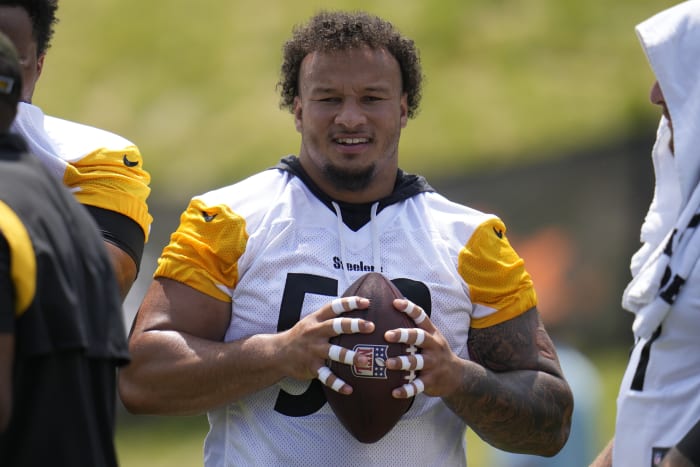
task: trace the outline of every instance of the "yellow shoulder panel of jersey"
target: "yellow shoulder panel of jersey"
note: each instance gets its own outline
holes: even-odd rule
[[[102,148],[67,166],[64,178],[64,184],[70,188],[76,198],[81,204],[93,206],[117,212],[126,216],[137,222],[144,232],[145,239],[148,240],[152,218],[148,211],[147,200],[150,193],[150,174],[143,169],[143,161],[137,146],[129,146],[122,149],[114,149]]]
[[[245,250],[248,239],[245,220],[231,210],[229,206],[221,204],[211,206],[206,204],[200,199],[193,199],[181,217],[178,229],[173,233],[158,262],[154,277],[166,277],[183,283],[201,292],[223,301],[231,302],[230,292],[226,294],[225,290],[232,291],[238,281],[238,260]]]
[[[472,303],[484,306],[495,311],[484,317],[472,319],[471,327],[483,328],[495,325],[515,317],[536,306],[537,300],[530,275],[525,271],[524,262],[513,249],[506,236],[506,227],[500,219],[492,218],[479,226],[459,254],[458,271],[469,287]]]
[[[15,315],[19,316],[25,312],[34,299],[36,288],[36,281],[37,267],[34,249],[29,235],[22,222],[8,205],[0,201],[0,228],[9,246],[10,252],[10,258],[11,278],[15,288]]]

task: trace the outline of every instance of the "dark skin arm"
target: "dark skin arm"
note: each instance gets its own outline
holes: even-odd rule
[[[573,397],[559,364],[554,345],[545,330],[537,311],[535,307],[520,316],[497,325],[482,329],[471,329],[468,343],[472,361],[461,359],[453,353],[444,337],[428,318],[418,326],[427,333],[421,348],[425,364],[420,374],[427,395],[442,397],[447,406],[460,417],[483,439],[494,446],[508,451],[546,456],[555,455],[563,446],[568,438],[573,407]],[[392,370],[400,366],[398,359],[389,359],[386,366]],[[386,335],[387,341],[396,342],[399,334],[389,330]],[[394,393],[395,397],[405,397],[405,390],[397,389]],[[401,299],[394,303],[398,309],[406,308]]]
[[[131,256],[115,245],[107,241],[104,242],[104,243],[113,265],[119,288],[121,300],[124,301],[132,286],[137,276],[137,266]]]

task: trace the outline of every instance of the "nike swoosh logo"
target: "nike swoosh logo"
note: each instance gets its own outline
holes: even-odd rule
[[[123,162],[125,166],[130,167],[134,167],[138,165],[138,161],[130,161],[127,157],[127,155],[124,155],[123,158]]]
[[[207,222],[211,222],[218,214],[219,213],[211,215],[210,215],[205,212],[202,212],[202,215],[206,223]]]
[[[499,230],[494,227],[493,226],[493,230],[496,235],[499,239],[502,239],[503,237],[503,231],[501,230]]]

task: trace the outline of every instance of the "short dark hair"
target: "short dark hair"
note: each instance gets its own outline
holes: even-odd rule
[[[54,31],[54,27],[58,22],[56,15],[58,7],[57,0],[0,0],[0,6],[15,6],[23,8],[28,14],[32,23],[32,33],[37,45],[37,56],[40,56],[46,52],[50,46]]]
[[[342,51],[365,46],[375,49],[385,49],[395,57],[400,67],[403,91],[407,96],[409,118],[414,117],[418,109],[421,96],[422,74],[419,55],[413,40],[406,38],[389,22],[365,12],[321,11],[311,18],[306,24],[295,27],[291,38],[283,45],[283,60],[280,79],[277,85],[281,95],[280,107],[293,111],[294,101],[299,92],[299,74],[302,61],[309,53],[316,52]]]

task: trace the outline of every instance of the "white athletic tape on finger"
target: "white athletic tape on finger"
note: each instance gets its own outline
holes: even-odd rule
[[[336,379],[333,383],[331,387],[335,392],[340,392],[340,390],[345,384],[345,382],[341,379],[336,377]]]
[[[422,355],[421,354],[417,354],[413,356],[416,358],[416,367],[413,369],[417,371],[424,369],[424,359]]]
[[[399,358],[401,362],[401,370],[416,370],[414,371],[422,370],[424,366],[424,360],[422,355],[418,354],[414,355],[416,359],[416,363],[415,368],[411,368],[411,362],[410,357],[406,356],[400,356]]]
[[[332,325],[334,331],[337,336],[344,333],[342,325],[344,318],[334,318]],[[361,319],[355,318],[351,318],[350,321],[350,333],[359,333],[360,331],[359,324]]]
[[[331,360],[349,365],[353,363],[356,352],[351,350],[345,349],[342,347],[335,345],[331,345],[328,356]],[[345,351],[345,355],[343,358],[342,355],[343,351]]]
[[[328,379],[332,374],[331,370],[327,367],[323,366],[317,369],[318,376],[318,378],[325,386]]]
[[[337,298],[332,301],[331,306],[333,312],[337,315],[339,315],[345,312],[342,299],[341,298]]]
[[[416,329],[416,340],[414,344],[414,345],[418,346],[422,345],[425,339],[425,331],[422,329]]]
[[[409,398],[421,393],[424,391],[424,385],[420,379],[416,379],[411,383],[407,384],[403,386]]]
[[[418,317],[414,318],[412,318],[413,320],[416,324],[420,324],[426,319],[427,315],[422,309],[418,307],[412,302],[407,300],[407,306],[403,313],[406,313],[410,318],[412,312],[416,309],[420,309],[420,313]]]
[[[358,308],[357,297],[353,296],[352,297],[340,298],[334,299],[331,303],[331,307],[333,311],[337,316],[347,311],[354,310]],[[347,304],[347,309],[344,304],[345,303]]]
[[[324,366],[325,367],[320,367],[317,371],[318,375],[318,379],[325,385],[327,386],[327,382],[332,376],[336,379],[330,387],[335,391],[339,392],[341,388],[345,385],[345,382],[341,379],[334,376],[330,369]]]

